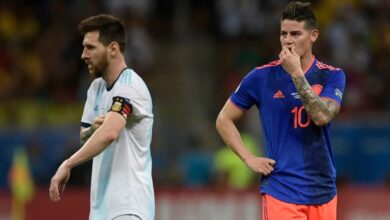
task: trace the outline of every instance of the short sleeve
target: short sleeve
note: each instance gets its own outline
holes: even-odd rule
[[[152,102],[150,94],[148,89],[146,85],[142,79],[133,71],[127,73],[127,75],[123,75],[119,81],[113,97],[120,97],[127,101],[131,108],[130,114],[134,117],[139,118],[147,116],[152,116]],[[130,80],[124,80],[128,78]]]
[[[329,78],[326,82],[320,96],[323,97],[329,98],[334,100],[339,104],[341,105],[342,101],[342,99],[345,89],[346,80],[344,72],[342,70],[338,70],[338,71],[331,72]]]
[[[236,105],[240,108],[247,110],[251,108],[251,106],[257,103],[256,93],[256,89],[255,87],[256,83],[254,81],[253,75],[254,75],[256,71],[255,69],[249,73],[241,82],[237,88],[232,94],[229,99]]]

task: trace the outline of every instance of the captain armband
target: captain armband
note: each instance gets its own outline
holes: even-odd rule
[[[112,105],[109,111],[111,111],[116,112],[120,114],[127,120],[127,116],[132,112],[132,105],[131,105],[129,100],[122,97],[116,96],[112,98],[114,99],[113,100]]]

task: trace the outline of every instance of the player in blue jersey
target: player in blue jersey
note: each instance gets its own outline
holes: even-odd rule
[[[254,69],[245,77],[226,103],[219,114],[216,123],[217,130],[226,144],[255,172],[262,174],[260,190],[263,198],[262,209],[263,219],[271,220],[296,219],[305,219],[312,220],[316,219],[331,220],[336,219],[337,194],[336,189],[336,174],[329,133],[330,123],[340,110],[341,101],[345,86],[345,74],[341,69],[332,67],[317,60],[312,53],[312,47],[319,35],[314,14],[310,8],[310,4],[295,1],[290,3],[285,7],[281,17],[281,24],[280,37],[281,49],[278,60]],[[256,157],[245,147],[235,124],[253,104],[258,108],[265,139],[265,146],[266,158]]]
[[[89,88],[81,122],[80,138],[83,146],[75,153],[61,164],[51,181],[49,192],[52,201],[58,201],[70,176],[71,169],[76,166],[93,158],[91,185],[90,213],[89,220],[147,220],[154,219],[155,212],[154,193],[151,170],[152,166],[150,147],[154,117],[152,110],[152,100],[146,85],[139,75],[127,66],[124,57],[126,38],[125,26],[121,20],[111,15],[101,14],[84,19],[79,26],[80,33],[84,36],[83,43],[84,48],[81,57],[88,66],[89,73],[96,78]]]

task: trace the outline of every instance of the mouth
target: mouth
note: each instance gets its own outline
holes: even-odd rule
[[[290,51],[292,51],[292,47],[293,48],[295,47],[292,45],[284,45],[284,47],[288,49]]]

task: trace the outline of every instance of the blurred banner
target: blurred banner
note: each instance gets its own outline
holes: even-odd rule
[[[256,190],[233,191],[231,190],[218,190],[209,188],[205,189],[191,189],[182,188],[178,189],[164,189],[156,190],[156,220],[196,220],[200,219],[205,220],[254,220],[261,219],[261,204],[260,196]],[[338,200],[338,220],[379,220],[390,219],[390,187],[358,186],[343,186],[339,188]],[[89,202],[89,194],[88,189],[76,189],[67,189],[59,203],[53,203],[49,201],[47,190],[45,189],[40,190],[31,202],[27,205],[26,216],[26,220],[50,220],[54,219],[59,220],[83,220],[88,218]],[[10,220],[10,195],[4,192],[0,194],[0,220]]]

